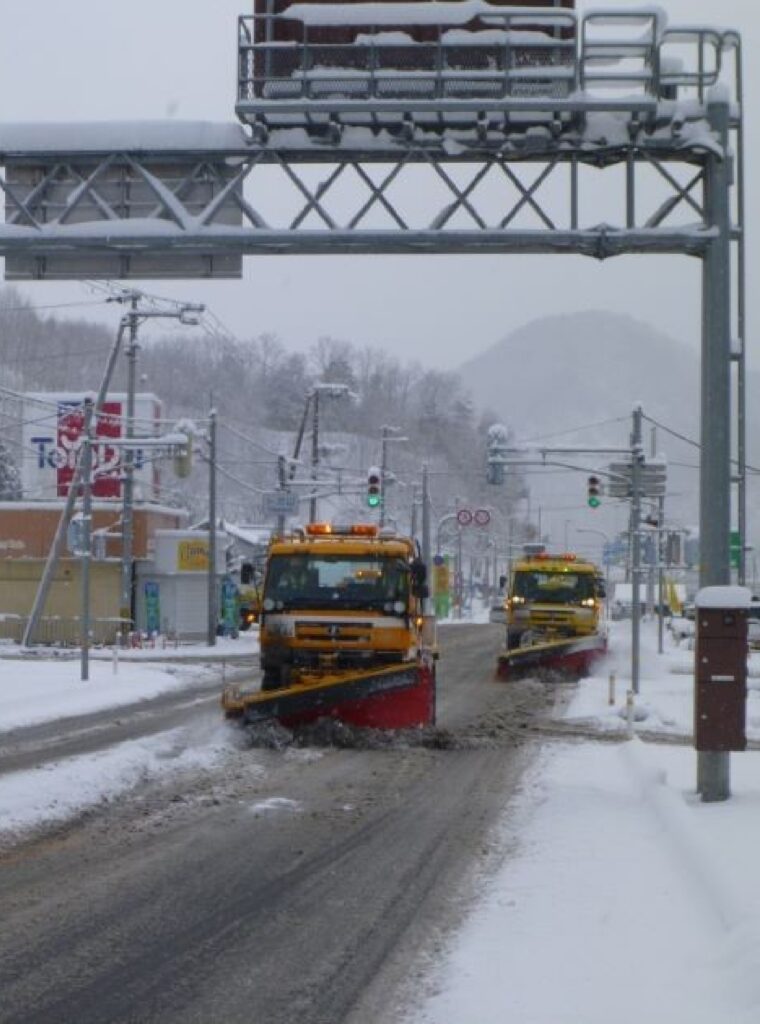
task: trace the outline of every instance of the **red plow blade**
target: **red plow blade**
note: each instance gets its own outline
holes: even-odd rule
[[[322,682],[293,686],[279,690],[252,693],[238,698],[228,698],[224,705],[227,713],[243,717],[247,724],[275,720],[289,728],[310,724],[321,718],[331,718],[356,727],[390,730],[410,729],[434,724],[436,701],[435,671],[432,666],[395,667]]]
[[[505,680],[512,680],[534,675],[548,675],[571,679],[578,679],[589,674],[594,663],[607,652],[607,638],[601,634],[595,634],[591,636],[560,639],[507,651],[499,656],[497,668],[497,678]]]

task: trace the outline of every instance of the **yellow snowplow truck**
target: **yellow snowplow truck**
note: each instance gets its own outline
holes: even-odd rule
[[[534,674],[566,678],[578,678],[587,674],[595,661],[607,652],[607,640],[602,614],[605,591],[604,581],[595,564],[577,559],[577,555],[536,553],[525,557],[515,564],[506,606],[507,624],[507,650],[498,657],[497,678],[508,680]]]
[[[604,581],[597,566],[570,553],[558,554],[539,553],[527,556],[516,563],[513,570],[509,594],[506,604],[507,618],[507,645],[508,649],[551,638],[585,636],[597,633],[600,627],[605,594]]]
[[[222,703],[228,716],[241,716],[252,723],[272,716],[287,725],[327,714],[353,724],[384,728],[402,728],[429,724],[434,720],[435,704],[434,639],[430,617],[423,617],[423,600],[427,596],[426,571],[412,540],[370,524],[339,526],[319,522],[272,540],[268,551],[260,611],[260,655],[262,671],[261,691],[242,693],[233,687],[226,689]]]
[[[421,603],[413,577],[415,552],[412,540],[381,532],[372,524],[359,524],[342,527],[326,523],[311,524],[293,534],[273,541],[269,549],[262,597],[260,643],[264,690],[288,685],[298,674],[399,663],[416,659],[421,623]]]

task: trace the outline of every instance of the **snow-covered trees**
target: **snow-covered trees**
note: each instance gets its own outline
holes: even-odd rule
[[[140,390],[151,391],[163,401],[166,418],[189,417],[203,422],[212,401],[219,414],[220,498],[239,512],[247,506],[251,520],[260,515],[261,492],[276,485],[277,455],[292,455],[295,434],[303,416],[306,393],[317,383],[328,381],[347,385],[353,396],[350,401],[320,402],[320,436],[324,443],[349,442],[346,457],[333,459],[344,483],[380,460],[381,426],[395,426],[408,440],[391,448],[390,463],[400,482],[391,499],[411,510],[413,482],[418,480],[423,460],[436,470],[431,484],[437,504],[443,507],[453,494],[481,495],[492,504],[506,497],[485,489],[484,457],[487,438],[457,373],[428,368],[394,358],[385,352],[326,336],[319,337],[307,352],[289,350],[275,335],[265,334],[246,340],[194,330],[176,334],[145,328],[141,331],[137,367]],[[13,376],[14,390],[91,390],[100,379],[114,333],[108,327],[40,317],[13,289],[0,289],[0,365]],[[199,458],[188,481],[176,479],[168,466],[162,474],[162,501],[192,505],[203,499],[205,466]],[[7,426],[0,422],[0,495],[18,495],[20,481],[11,455],[13,442]],[[119,360],[112,390],[126,390],[126,359]],[[309,462],[308,436],[300,456],[305,465]]]
[[[8,445],[0,439],[0,501],[20,500],[21,496],[21,481],[19,472]]]

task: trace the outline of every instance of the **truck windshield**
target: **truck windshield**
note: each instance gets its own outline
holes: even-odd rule
[[[527,601],[556,604],[576,604],[595,596],[594,577],[589,573],[524,571],[515,573],[513,596],[520,597]]]
[[[400,614],[399,601],[406,609],[408,594],[408,568],[404,560],[393,558],[299,555],[273,556],[269,564],[265,583],[264,600],[270,599],[276,609],[287,607],[371,609]]]

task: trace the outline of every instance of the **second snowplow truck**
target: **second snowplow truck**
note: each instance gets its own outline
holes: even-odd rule
[[[539,553],[526,556],[514,564],[507,605],[507,647],[511,649],[539,639],[592,635],[599,630],[604,600],[604,583],[597,566],[570,553],[556,554]]]
[[[606,635],[603,619],[605,584],[597,566],[570,553],[554,554],[542,552],[527,555],[514,564],[506,606],[507,632],[507,652],[500,657],[498,675],[504,679],[544,670],[571,675],[584,675],[594,660],[606,651]]]

